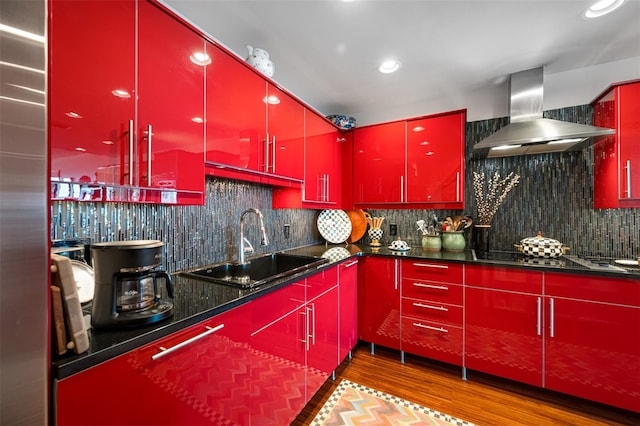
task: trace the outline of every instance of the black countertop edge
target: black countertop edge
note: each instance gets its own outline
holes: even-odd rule
[[[283,252],[299,255],[328,258],[328,262],[309,270],[266,284],[254,289],[241,289],[200,280],[177,273],[172,275],[174,287],[174,315],[170,318],[144,327],[116,329],[110,330],[88,329],[90,345],[88,352],[80,354],[67,353],[61,356],[52,356],[51,378],[60,380],[191,326],[234,308],[322,270],[333,266],[356,256],[381,256],[405,259],[414,259],[479,264],[554,272],[624,278],[637,280],[640,285],[640,272],[627,273],[592,270],[579,265],[569,264],[556,265],[525,264],[517,260],[479,259],[471,249],[460,252],[424,252],[419,248],[414,248],[406,252],[395,252],[385,247],[375,248],[351,244],[349,245],[314,245],[287,250]]]

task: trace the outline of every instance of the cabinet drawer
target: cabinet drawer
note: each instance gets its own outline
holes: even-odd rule
[[[451,284],[443,282],[434,282],[411,279],[403,279],[402,284],[402,293],[404,297],[423,299],[458,305],[462,305],[463,301],[463,289],[462,285]]]
[[[540,271],[533,271],[511,268],[496,267],[490,266],[467,265],[465,271],[465,285],[468,286],[519,292],[538,294],[542,294],[542,281],[543,273]]]
[[[402,350],[409,353],[457,365],[462,365],[462,345],[463,335],[462,328],[443,325],[426,321],[421,321],[409,318],[402,318]]]
[[[585,300],[608,303],[613,303],[640,307],[640,279],[636,278],[613,278],[598,276],[577,275],[547,272],[545,275],[545,294],[552,297],[562,297]]]
[[[403,278],[426,280],[438,282],[443,282],[461,284],[463,283],[463,264],[457,264],[417,260],[403,260],[402,265],[402,274]]]
[[[402,298],[402,309],[401,314],[403,318],[408,317],[453,325],[462,326],[463,312],[462,306],[457,306],[444,304],[432,301],[427,301],[418,299]]]

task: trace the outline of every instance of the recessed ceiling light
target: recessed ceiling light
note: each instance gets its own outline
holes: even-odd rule
[[[382,73],[392,73],[396,71],[400,68],[400,62],[399,62],[395,60],[389,60],[384,62],[380,65],[379,70]]]
[[[624,0],[600,0],[590,6],[584,13],[584,17],[590,19],[600,17],[609,13],[616,9],[623,4]]]

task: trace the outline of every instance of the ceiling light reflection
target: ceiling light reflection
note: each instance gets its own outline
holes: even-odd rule
[[[619,7],[623,4],[624,0],[600,0],[593,4],[585,11],[584,16],[585,18],[590,19],[597,18],[605,15],[613,11]]]
[[[45,38],[43,35],[39,35],[13,27],[4,24],[0,24],[0,31],[6,32],[26,39],[40,43],[45,44]]]
[[[127,90],[123,89],[116,89],[111,92],[114,96],[125,99],[127,99],[131,97],[130,93]]]
[[[192,62],[197,65],[201,66],[205,66],[211,64],[212,61],[210,56],[205,52],[193,52],[195,53],[191,54],[189,58],[191,62]]]

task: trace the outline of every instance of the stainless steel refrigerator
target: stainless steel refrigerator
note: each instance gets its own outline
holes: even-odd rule
[[[48,277],[49,273],[48,164],[46,90],[46,0],[0,0],[0,404],[0,425],[40,425],[48,423],[49,365],[49,303]]]

